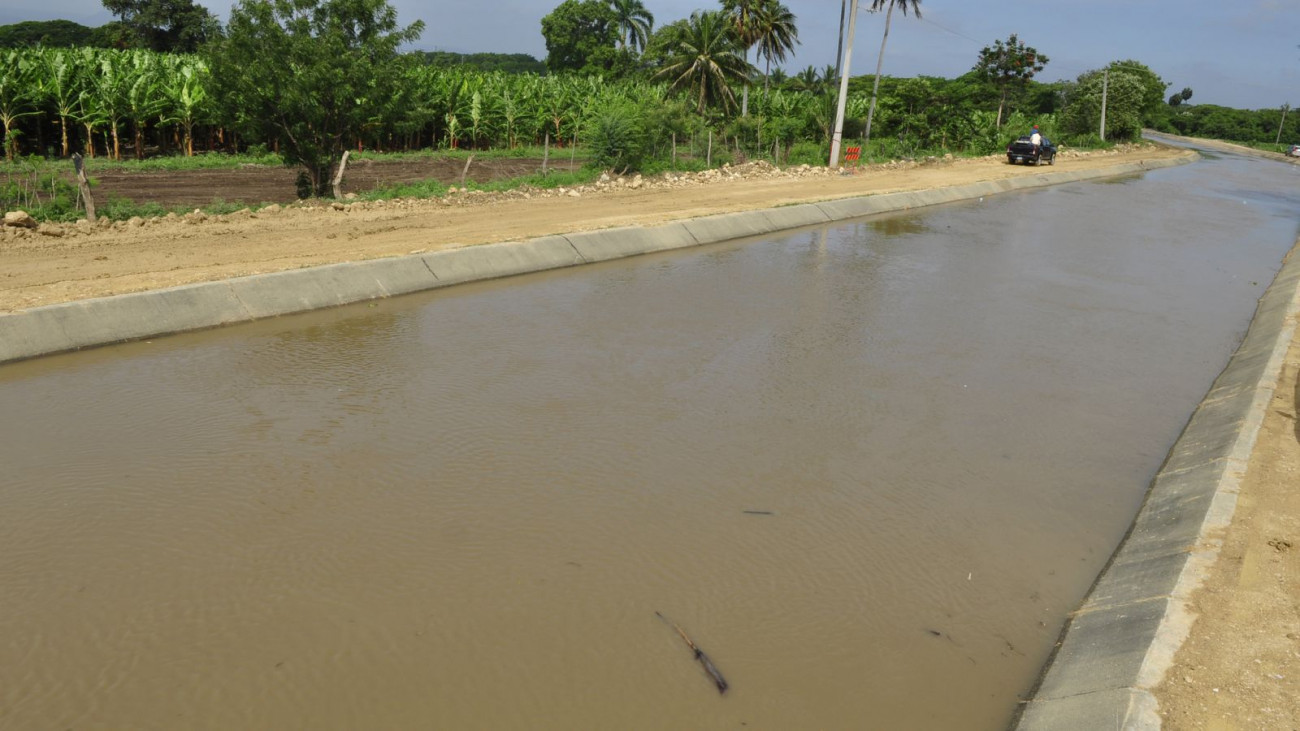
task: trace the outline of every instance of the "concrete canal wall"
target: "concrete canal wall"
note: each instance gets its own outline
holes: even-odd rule
[[[1014,726],[1020,731],[1091,729],[1158,730],[1162,724],[1152,689],[1159,685],[1189,632],[1194,618],[1187,607],[1192,594],[1204,581],[1220,550],[1223,533],[1232,519],[1239,489],[1300,317],[1300,244],[1298,240],[1259,303],[1247,335],[1190,419],[1153,482],[1131,529],[1093,586],[1082,607],[1071,618],[1033,696]]]

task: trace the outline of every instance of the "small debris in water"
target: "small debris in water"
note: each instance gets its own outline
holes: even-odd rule
[[[753,515],[765,515],[769,516],[775,514],[771,511],[753,510],[744,510],[743,513]]]
[[[720,694],[724,694],[730,686],[707,655],[696,645],[680,626],[670,620],[659,612],[655,611],[656,616],[675,630],[693,652],[694,658],[698,661],[717,688]]]

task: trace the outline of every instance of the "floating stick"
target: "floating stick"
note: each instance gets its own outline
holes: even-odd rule
[[[674,628],[692,651],[696,660],[700,663],[712,680],[721,694],[725,694],[729,686],[727,682],[705,653],[694,643],[680,626],[665,617],[659,611],[654,612],[660,619]]]

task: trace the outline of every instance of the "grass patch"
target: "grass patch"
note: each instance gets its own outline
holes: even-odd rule
[[[1291,143],[1276,143],[1237,141],[1228,141],[1232,144],[1248,147],[1252,149],[1285,155],[1287,155],[1291,147]]]
[[[204,153],[192,157],[176,156],[163,156],[141,160],[127,159],[116,161],[103,157],[84,159],[89,176],[97,172],[159,172],[196,170],[235,169],[251,165],[262,166],[280,166],[284,164],[280,156],[270,153],[259,155],[229,155],[221,153]],[[28,170],[34,169],[44,174],[54,173],[72,175],[73,167],[71,160],[45,158],[32,155],[12,163],[0,161],[0,175],[6,171],[21,168]]]

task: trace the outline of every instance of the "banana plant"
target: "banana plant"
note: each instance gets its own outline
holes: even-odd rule
[[[3,126],[5,158],[12,163],[18,151],[18,132],[14,126],[20,118],[37,114],[34,104],[37,94],[36,64],[32,55],[15,49],[0,50],[0,122]]]
[[[469,115],[469,99],[470,95],[468,79],[462,77],[451,80],[446,98],[444,117],[448,148],[458,149],[460,145],[460,139],[464,128],[463,119]]]
[[[483,97],[481,91],[476,90],[471,93],[469,107],[469,133],[472,147],[477,147],[481,138],[486,130]]]
[[[144,134],[150,119],[166,111],[168,102],[161,72],[160,55],[145,51],[132,51],[128,56],[123,82],[125,90],[125,111],[132,124],[134,150],[137,161],[144,158]]]
[[[127,94],[130,87],[129,67],[130,61],[124,53],[106,53],[100,58],[99,75],[91,89],[81,99],[89,108],[88,117],[93,117],[97,123],[107,124],[111,135],[111,157],[115,160],[121,160],[121,150],[119,130],[123,121],[127,115]]]
[[[163,90],[172,114],[168,121],[174,121],[180,124],[184,135],[183,144],[186,156],[193,156],[193,131],[195,124],[207,115],[209,73],[207,65],[201,60],[195,57],[170,57],[176,59],[165,73]]]
[[[88,80],[88,71],[95,58],[96,50],[87,48],[71,49],[41,49],[37,57],[45,100],[54,108],[61,134],[61,157],[67,158],[70,153],[70,143],[68,131],[68,121],[74,116],[78,97]]]
[[[418,145],[420,131],[431,125],[432,143],[436,147],[439,134],[438,127],[441,121],[446,102],[447,85],[443,81],[442,74],[438,69],[427,66],[410,66],[405,71],[405,86],[409,92],[410,106],[406,115],[407,123],[417,131],[416,145]]]

